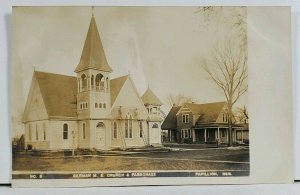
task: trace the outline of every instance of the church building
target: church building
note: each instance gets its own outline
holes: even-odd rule
[[[112,70],[107,61],[94,16],[92,16],[79,63],[75,69],[76,77],[44,72],[34,71],[30,89],[27,100],[23,117],[23,122],[25,126],[25,147],[29,150],[33,149],[38,150],[62,150],[79,149],[102,150],[110,150],[115,148],[124,149],[135,147],[156,146],[161,145],[161,125],[162,119],[160,110],[161,102],[149,87],[144,94],[140,96],[130,75],[112,79],[110,77]]]

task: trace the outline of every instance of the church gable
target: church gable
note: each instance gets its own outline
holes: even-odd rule
[[[33,77],[27,101],[25,108],[24,116],[23,118],[23,122],[34,121],[39,120],[43,120],[48,118],[48,114],[44,103],[40,88],[38,83],[36,77]]]
[[[140,112],[144,113],[144,116],[148,115],[145,107],[130,77],[128,77],[120,90],[120,91],[117,96],[113,105],[113,108],[122,107],[133,108],[137,108]]]

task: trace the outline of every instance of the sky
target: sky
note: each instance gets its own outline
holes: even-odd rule
[[[149,86],[164,103],[168,95],[182,94],[200,103],[225,101],[224,95],[209,78],[207,74],[202,67],[203,59],[210,58],[213,48],[226,37],[235,35],[230,21],[224,23],[222,19],[232,13],[232,8],[223,8],[221,15],[207,19],[204,15],[198,12],[199,7],[94,7],[94,14],[109,66],[113,69],[111,78],[130,74],[141,96]],[[13,19],[12,30],[13,34],[12,53],[12,112],[14,124],[12,128],[22,130],[22,117],[34,69],[40,71],[76,76],[74,71],[79,62],[92,13],[92,7],[77,7],[17,7],[13,9]],[[238,100],[237,106],[247,105],[247,93]]]

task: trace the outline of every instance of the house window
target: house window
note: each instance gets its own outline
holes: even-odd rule
[[[82,134],[84,140],[86,137],[86,125],[84,122],[82,125]]]
[[[116,140],[117,136],[117,124],[118,123],[114,122],[113,129],[113,136]]]
[[[81,103],[80,105],[80,109],[82,110],[83,109],[83,105]]]
[[[98,108],[98,103],[95,103],[95,108]]]
[[[102,108],[102,103],[99,103],[99,108]]]
[[[44,140],[46,140],[46,125],[47,124],[43,123],[43,132]]]
[[[86,110],[88,107],[88,103],[85,103]]]
[[[106,104],[104,102],[103,107],[104,108],[106,108]]]
[[[64,124],[63,127],[63,139],[68,139],[68,124]]]
[[[182,122],[185,123],[189,123],[189,115],[187,114],[183,114],[182,117]]]
[[[191,138],[191,130],[189,129],[183,129],[181,130],[182,138]]]
[[[140,138],[144,137],[143,136],[143,125],[142,121],[139,122],[140,132]]]
[[[38,124],[36,124],[36,140],[37,142],[39,138],[38,133]]]

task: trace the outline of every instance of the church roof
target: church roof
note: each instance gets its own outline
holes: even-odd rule
[[[87,69],[93,69],[102,71],[111,72],[112,70],[108,64],[103,47],[98,30],[96,22],[94,16],[92,16],[87,34],[82,53],[79,64],[78,65],[75,70],[76,73]]]
[[[147,105],[152,105],[161,106],[162,104],[162,103],[159,99],[149,87],[141,98],[144,104]]]
[[[75,77],[56,74],[51,73],[41,72],[35,71],[34,75],[37,80],[41,93],[48,115],[49,116],[58,116],[75,117],[77,108],[76,104],[77,86],[77,78]]]
[[[128,79],[128,75],[126,76],[119,77],[111,80],[110,81],[110,88],[111,100],[111,104],[112,106],[115,101],[126,80]]]
[[[41,93],[48,115],[49,116],[76,117],[76,111],[77,107],[76,103],[77,99],[77,77],[63,75],[51,73],[35,71],[34,75],[37,80]],[[128,76],[123,76],[110,80],[111,102],[111,106],[114,103],[126,80],[127,80]]]

